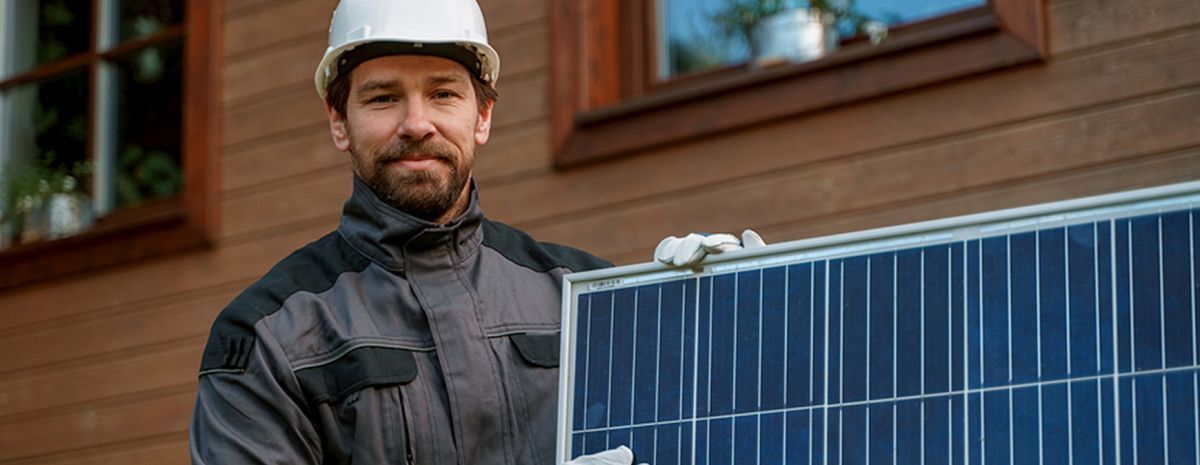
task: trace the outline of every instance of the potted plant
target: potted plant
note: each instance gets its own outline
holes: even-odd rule
[[[90,202],[80,185],[80,179],[87,179],[90,172],[90,164],[86,162],[77,162],[67,167],[56,166],[50,157],[39,157],[29,164],[12,164],[5,169],[0,184],[0,249],[7,248],[13,245],[63,237],[81,232],[91,225],[93,219]]]
[[[712,20],[729,36],[739,37],[745,40],[751,52],[752,63],[759,66],[786,60],[791,61],[806,61],[819,58],[835,49],[839,40],[838,27],[845,27],[869,34],[874,44],[886,37],[886,24],[871,19],[857,10],[854,5],[854,0],[726,0],[725,7],[712,16]]]

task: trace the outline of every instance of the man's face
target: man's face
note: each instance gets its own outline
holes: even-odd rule
[[[468,182],[472,172],[475,147],[486,143],[490,133],[491,106],[476,100],[471,77],[463,66],[451,60],[439,57],[411,55],[394,55],[369,60],[353,68],[345,116],[327,107],[335,145],[341,150],[350,152],[354,171],[382,200],[403,211],[431,222],[446,223],[464,210],[468,201]]]

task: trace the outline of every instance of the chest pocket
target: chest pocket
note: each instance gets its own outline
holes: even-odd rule
[[[324,455],[322,463],[339,464],[399,464],[413,462],[408,418],[410,414],[404,388],[417,377],[417,364],[413,352],[404,349],[376,347],[359,347],[329,362],[296,370],[295,374],[310,405],[314,407],[322,435]]]

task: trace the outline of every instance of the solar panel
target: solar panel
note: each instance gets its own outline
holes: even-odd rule
[[[1071,464],[1198,463],[1200,444],[1200,350],[1196,298],[1200,265],[1200,182],[783,244],[719,256],[697,269],[669,269],[651,263],[577,274],[566,277],[558,442],[558,461],[623,445],[633,449],[639,460],[656,465],[695,464]]]

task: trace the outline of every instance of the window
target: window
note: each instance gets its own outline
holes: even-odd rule
[[[1043,0],[567,0],[551,3],[551,75],[552,141],[557,165],[569,166],[887,94],[994,69],[1041,60],[1044,52]]]
[[[11,0],[0,5],[0,287],[127,261],[206,243],[213,229],[211,184],[217,93],[216,32],[219,3],[181,0]]]

